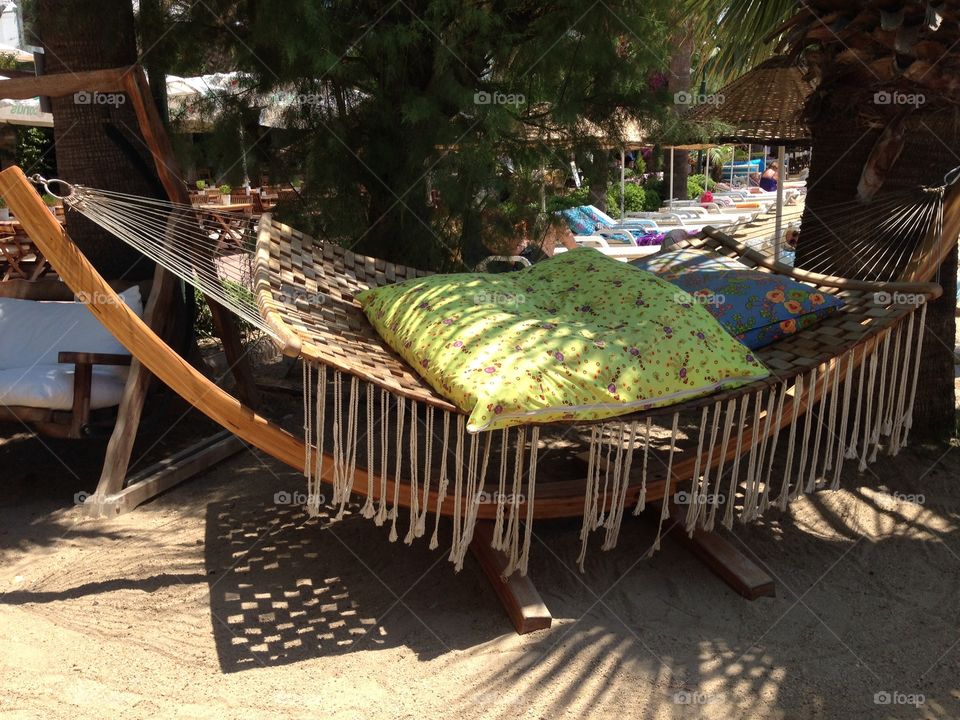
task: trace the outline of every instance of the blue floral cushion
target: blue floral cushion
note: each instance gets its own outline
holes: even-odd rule
[[[639,259],[630,263],[635,267],[652,272],[678,286],[690,297],[690,301],[703,304],[728,332],[749,348],[758,349],[809,326],[843,306],[843,302],[832,295],[819,292],[816,287],[779,275],[752,270],[736,261],[708,251],[683,249]]]

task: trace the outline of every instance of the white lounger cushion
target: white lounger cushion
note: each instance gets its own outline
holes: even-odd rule
[[[0,298],[0,404],[64,410],[69,410],[73,403],[73,364],[58,364],[58,354],[63,351],[130,355],[127,351],[82,303],[25,300]],[[95,366],[93,372],[91,407],[95,409],[118,404],[128,371],[126,366]],[[143,309],[139,288],[135,286],[121,293],[122,300],[141,317]]]
[[[0,371],[0,405],[30,407],[54,410],[70,410],[73,405],[74,366],[65,364],[39,365],[28,368],[13,368]],[[91,409],[118,406],[125,383],[128,367],[93,366],[91,387]]]

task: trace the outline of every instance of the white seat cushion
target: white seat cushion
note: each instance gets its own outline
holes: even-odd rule
[[[0,405],[69,410],[73,407],[74,365],[57,363],[60,351],[130,355],[127,351],[81,302],[36,301],[0,298]],[[95,365],[92,372],[91,393],[91,409],[110,407],[119,403],[129,369],[125,366]],[[138,316],[142,316],[143,308],[139,288],[134,286],[119,295]]]
[[[34,365],[55,365],[60,351],[100,353],[130,354],[81,302],[38,301],[0,298],[0,370],[15,368],[27,368]],[[134,286],[120,294],[121,299],[141,317],[143,310],[139,287]]]
[[[15,368],[0,370],[0,405],[42,408],[54,410],[70,410],[73,405],[74,366],[65,364],[38,365],[28,368]],[[91,385],[91,410],[115,406],[119,404],[128,371],[127,367],[94,366]]]

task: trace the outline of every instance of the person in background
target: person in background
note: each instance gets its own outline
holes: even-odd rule
[[[778,182],[778,174],[779,166],[777,161],[770,162],[760,179],[759,185],[764,191],[771,192],[777,190]]]
[[[760,187],[761,176],[759,172],[751,172],[748,177],[748,186],[753,187]]]
[[[796,228],[791,226],[786,232],[784,236],[785,244],[792,250],[796,250],[799,234],[799,230]]]

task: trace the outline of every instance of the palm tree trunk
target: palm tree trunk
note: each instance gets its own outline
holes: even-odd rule
[[[667,87],[671,97],[676,97],[677,93],[690,91],[691,72],[694,44],[694,36],[690,20],[685,22],[679,22],[670,43],[673,49],[670,59]],[[673,188],[672,197],[676,199],[684,199],[688,198],[687,181],[689,174],[689,153],[684,150],[676,150],[674,156]],[[669,187],[669,167],[670,161],[667,157],[664,164],[666,197],[671,195]],[[674,110],[678,114],[686,107],[681,105],[675,105]]]
[[[59,177],[72,183],[143,196],[161,197],[150,156],[139,129],[132,105],[123,94],[107,95],[89,92],[52,100]],[[45,49],[46,72],[50,74],[101,69],[130,65],[138,59],[133,10],[131,0],[101,0],[95,4],[78,0],[38,0],[36,11],[40,40]],[[143,256],[79,214],[68,212],[67,227],[71,237],[102,274],[109,279],[138,279],[148,276],[153,268]]]

